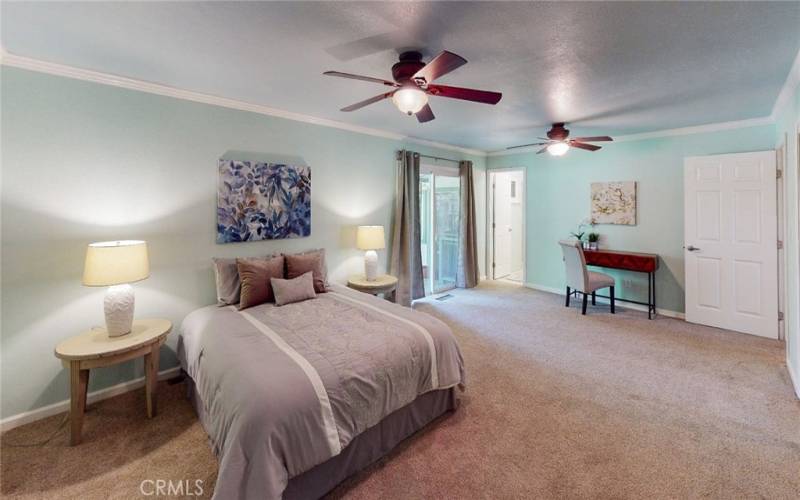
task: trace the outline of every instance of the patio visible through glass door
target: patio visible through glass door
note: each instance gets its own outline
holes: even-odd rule
[[[423,269],[426,295],[443,292],[455,287],[458,260],[460,205],[460,182],[457,169],[423,166],[420,178],[420,214]]]

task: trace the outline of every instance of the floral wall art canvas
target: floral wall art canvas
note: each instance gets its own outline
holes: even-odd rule
[[[304,237],[311,235],[311,176],[310,167],[281,164],[220,159],[218,167],[217,211],[217,243],[223,243]]]
[[[636,225],[636,181],[623,181],[621,182],[599,182],[591,184],[591,219],[593,223],[598,224]]]

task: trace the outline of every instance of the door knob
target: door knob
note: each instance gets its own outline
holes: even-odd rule
[[[690,245],[686,247],[687,250],[691,252],[699,251],[701,249],[697,247],[692,246],[694,245]]]

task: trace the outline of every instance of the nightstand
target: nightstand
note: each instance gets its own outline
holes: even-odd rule
[[[373,281],[367,281],[364,274],[362,274],[349,276],[347,287],[366,293],[376,295],[383,294],[387,294],[394,291],[396,288],[398,280],[396,277],[389,275],[380,275]]]
[[[156,413],[156,389],[159,360],[159,350],[172,328],[172,323],[165,319],[140,319],[134,321],[131,332],[122,336],[110,337],[104,328],[98,328],[83,332],[59,343],[55,350],[55,354],[70,371],[71,398],[70,415],[70,445],[80,444],[83,418],[85,412],[89,373],[91,369],[112,365],[144,356],[147,415],[151,419]]]

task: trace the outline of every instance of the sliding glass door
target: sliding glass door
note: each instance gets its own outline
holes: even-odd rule
[[[460,206],[460,182],[457,169],[444,167],[423,165],[421,169],[420,182],[420,215],[423,269],[425,280],[425,295],[445,291],[455,287],[458,261]]]

